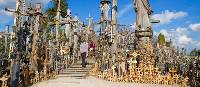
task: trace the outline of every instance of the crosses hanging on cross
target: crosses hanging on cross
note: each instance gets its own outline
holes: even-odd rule
[[[139,55],[136,51],[133,51],[130,55],[135,58],[136,57]]]

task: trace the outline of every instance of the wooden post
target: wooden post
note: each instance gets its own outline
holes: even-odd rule
[[[117,0],[113,0],[112,3],[112,23],[111,21],[112,25],[111,23],[112,27],[111,30],[112,36],[111,34],[112,39],[111,37],[112,41],[112,49],[111,47],[112,51],[112,57],[114,63],[117,58],[118,58],[117,53],[118,53],[117,50],[117,44],[118,42],[117,43],[118,39],[117,35],[118,37],[117,24],[117,8],[118,10],[117,4]]]
[[[20,67],[20,57],[21,53],[19,52],[19,48],[20,47],[16,47],[16,43],[18,43],[19,45],[17,46],[21,45],[20,44],[19,39],[21,38],[17,37],[17,33],[20,29],[22,24],[22,20],[21,19],[22,15],[20,13],[22,10],[23,9],[22,2],[21,0],[16,0],[16,9],[15,11],[11,11],[7,9],[8,11],[13,12],[14,12],[14,28],[13,26],[14,34],[14,38],[16,38],[16,41],[13,42],[13,51],[15,48],[15,52],[17,55],[15,59],[11,60],[11,65],[10,72],[11,76],[10,74],[11,78],[11,87],[15,86],[13,85],[18,86],[19,84],[19,75],[20,69],[19,71]],[[15,80],[16,82],[15,84],[13,83]]]
[[[39,75],[38,68],[37,60],[38,58],[38,45],[37,45],[39,38],[39,34],[38,29],[39,31],[39,27],[40,23],[39,25],[40,18],[41,8],[41,4],[38,3],[38,5],[37,3],[35,8],[37,15],[35,17],[33,29],[33,37],[32,41],[33,41],[32,45],[31,60],[32,69],[35,71],[36,78],[40,78],[37,76]]]

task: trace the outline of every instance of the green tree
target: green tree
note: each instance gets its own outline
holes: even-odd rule
[[[165,39],[165,37],[161,32],[158,37],[158,41],[159,45],[164,46],[166,42]]]
[[[52,4],[53,6],[51,8],[47,9],[46,13],[48,16],[48,21],[55,22],[56,12],[57,14],[58,3],[59,1],[57,0],[52,0]],[[61,12],[61,17],[65,17],[67,13],[68,5],[67,0],[60,0],[60,10],[61,10],[60,14]],[[56,36],[51,35],[51,29],[56,27],[54,26],[50,25],[52,26],[48,26],[47,34],[47,38],[50,39],[52,39]],[[62,31],[59,27],[59,35],[63,34],[62,33]],[[59,37],[61,37],[60,35]]]
[[[192,56],[199,56],[200,54],[200,50],[197,50],[196,48],[194,49],[190,52],[191,57]]]
[[[47,9],[46,14],[47,12],[48,18],[51,20],[49,21],[53,21],[55,16],[56,16],[56,14],[58,6],[58,0],[52,0],[52,2],[53,6],[51,8]],[[62,17],[65,17],[67,13],[68,5],[67,0],[60,0],[60,4],[61,14]]]

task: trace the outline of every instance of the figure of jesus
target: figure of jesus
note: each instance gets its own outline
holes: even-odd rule
[[[137,34],[140,40],[140,41],[145,42],[145,43],[150,41],[150,37],[152,36],[151,25],[151,15],[152,11],[149,4],[148,0],[134,0],[134,3],[136,15],[136,27],[137,31],[139,31]]]
[[[137,26],[136,27],[140,30],[146,30],[151,28],[151,21],[150,16],[152,12],[152,11],[149,4],[148,0],[134,0],[135,10],[136,10],[137,18],[136,24]]]

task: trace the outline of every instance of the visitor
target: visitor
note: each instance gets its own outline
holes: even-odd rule
[[[82,67],[85,68],[86,68],[86,59],[88,52],[88,43],[84,41],[80,44],[80,50],[82,61]]]
[[[92,40],[89,45],[90,55],[89,56],[93,58],[94,58],[95,54],[95,48],[96,46],[94,42]]]

